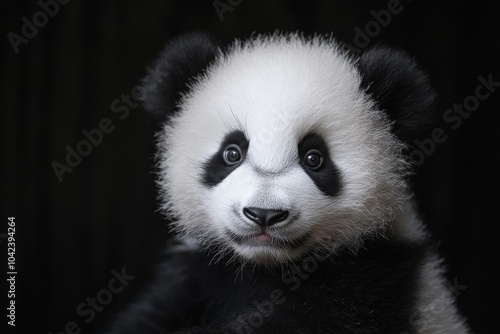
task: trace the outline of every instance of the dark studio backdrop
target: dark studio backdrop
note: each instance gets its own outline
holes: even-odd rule
[[[154,133],[158,128],[137,105],[133,97],[134,89],[165,41],[187,31],[204,30],[225,41],[238,37],[248,37],[252,32],[301,31],[308,33],[333,33],[356,53],[379,42],[409,51],[429,74],[438,95],[438,118],[448,115],[448,121],[437,125],[439,135],[430,131],[421,138],[413,157],[417,164],[414,188],[420,210],[447,261],[449,286],[476,333],[492,333],[498,326],[498,277],[492,273],[498,262],[498,181],[500,69],[499,14],[491,2],[385,0],[381,1],[271,1],[229,0],[197,2],[193,1],[121,1],[43,0],[5,2],[0,9],[2,33],[0,73],[1,137],[1,232],[2,276],[8,273],[8,217],[15,217],[15,292],[15,298],[7,297],[12,284],[2,285],[2,325],[7,327],[10,300],[15,300],[15,328],[22,333],[89,333],[101,327],[122,303],[132,298],[149,275],[158,253],[168,238],[168,223],[157,210],[158,205],[153,175]],[[70,151],[78,149],[87,156],[67,158]],[[54,170],[54,165],[61,171],[58,177]]]

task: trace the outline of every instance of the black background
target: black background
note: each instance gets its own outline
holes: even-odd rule
[[[149,274],[158,252],[168,237],[168,223],[157,210],[156,190],[152,173],[155,124],[136,106],[123,120],[110,108],[113,101],[130,92],[165,42],[186,31],[205,30],[224,40],[249,36],[252,32],[293,31],[332,33],[342,41],[355,46],[356,27],[363,30],[374,18],[371,12],[386,9],[389,1],[233,1],[232,11],[224,11],[222,21],[211,1],[73,1],[60,6],[59,11],[15,52],[7,33],[22,35],[23,15],[30,21],[42,9],[36,1],[5,2],[0,9],[2,29],[0,89],[1,121],[1,233],[7,232],[7,217],[16,216],[16,304],[16,326],[20,333],[60,333],[73,320],[84,334],[99,328],[120,304],[131,298]],[[492,333],[498,326],[498,280],[493,271],[498,264],[498,182],[499,106],[500,86],[456,129],[442,123],[446,137],[417,169],[414,187],[422,215],[437,240],[449,266],[448,279],[461,309],[476,333]],[[438,94],[439,117],[455,104],[462,104],[467,97],[475,94],[479,75],[500,82],[498,12],[493,6],[494,2],[424,1],[401,0],[402,11],[370,38],[369,46],[380,42],[406,50],[415,57],[428,73]],[[67,144],[74,149],[85,138],[81,131],[96,129],[103,118],[109,118],[114,127],[79,165],[59,183],[51,164],[55,161],[65,163]],[[112,301],[88,323],[76,311],[77,306],[107,287],[113,271],[125,268],[127,274],[136,276],[122,292],[112,296]],[[6,272],[6,238],[1,234],[2,275]],[[7,288],[2,288],[2,308],[5,313]],[[2,313],[2,326],[8,321]]]

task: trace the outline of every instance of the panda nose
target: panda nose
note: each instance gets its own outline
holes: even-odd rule
[[[270,226],[277,223],[285,220],[288,216],[289,212],[284,210],[278,210],[266,209],[251,207],[243,208],[243,212],[246,217],[252,221],[263,227]]]

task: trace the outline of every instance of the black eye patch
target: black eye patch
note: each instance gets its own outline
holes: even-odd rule
[[[203,164],[203,168],[202,183],[208,187],[212,187],[221,182],[244,161],[246,154],[248,150],[249,142],[248,140],[242,131],[237,130],[227,134],[221,144],[219,149],[207,162]],[[227,162],[229,156],[227,150],[230,149],[233,156],[236,148],[239,148],[238,153],[240,154],[239,159],[235,162],[231,162],[235,158],[230,159],[231,164]]]
[[[330,157],[328,148],[323,138],[316,134],[312,133],[303,138],[298,145],[299,163],[304,170],[322,192],[328,196],[334,196],[338,194],[341,188],[340,176],[340,172],[333,162]],[[314,153],[313,158],[317,158],[320,154],[322,160],[321,165],[317,168],[311,168],[311,152]]]

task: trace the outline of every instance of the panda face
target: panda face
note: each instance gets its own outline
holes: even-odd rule
[[[235,44],[225,55],[221,55],[205,74],[195,82],[180,104],[178,113],[166,124],[158,139],[160,151],[160,185],[163,189],[164,209],[176,217],[175,228],[180,234],[197,239],[200,243],[223,252],[230,252],[245,260],[270,265],[298,258],[317,245],[328,246],[333,250],[341,246],[356,247],[362,237],[382,231],[398,210],[406,194],[403,178],[405,163],[401,157],[402,143],[391,134],[387,116],[375,108],[374,103],[362,89],[360,76],[352,60],[339,51],[333,42],[319,40],[305,41],[299,37],[288,39],[275,37],[258,39],[246,44]]]

